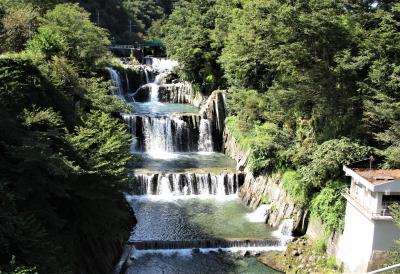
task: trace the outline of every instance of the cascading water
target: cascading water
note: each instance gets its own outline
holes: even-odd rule
[[[229,195],[236,195],[239,188],[239,177],[235,174],[225,174],[217,175],[209,174],[175,173],[173,174],[143,174],[135,175],[135,193],[138,195],[172,195],[176,196],[197,195],[202,195],[204,196],[211,195],[223,197]]]
[[[271,210],[272,206],[272,204],[262,204],[255,210],[253,212],[246,215],[247,219],[251,222],[256,223],[265,223],[266,221],[267,215],[270,210]]]
[[[110,74],[112,84],[115,88],[112,92],[113,94],[123,99],[124,99],[123,91],[123,87],[121,79],[118,71],[112,68],[108,67],[107,66],[107,70]]]
[[[201,119],[200,124],[200,133],[198,145],[198,150],[201,152],[212,152],[213,150],[213,144],[212,140],[211,129],[209,120],[205,119]]]
[[[143,254],[152,250],[160,250],[167,253],[170,248],[180,250],[198,248],[204,250],[222,249],[226,251],[261,250],[283,250],[281,240],[272,236],[270,229],[263,222],[251,223],[245,218],[249,211],[238,199],[238,192],[243,179],[241,174],[236,173],[234,162],[222,154],[214,152],[213,145],[212,123],[198,114],[199,109],[183,105],[192,101],[193,91],[189,82],[165,84],[168,74],[177,64],[165,59],[147,58],[151,68],[145,68],[146,83],[132,96],[138,96],[140,90],[141,101],[132,102],[135,113],[121,114],[132,137],[131,151],[137,158],[133,161],[145,163],[134,170],[132,176],[134,180],[131,194],[127,194],[126,198],[134,210],[138,223],[132,232],[129,242]],[[109,68],[113,84],[117,88],[113,93],[117,96],[124,98],[121,80],[117,71]],[[149,75],[150,71],[160,73],[154,78]],[[256,218],[261,214],[255,212]],[[132,259],[138,256],[131,254]]]

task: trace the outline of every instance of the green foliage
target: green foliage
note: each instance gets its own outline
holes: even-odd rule
[[[254,172],[257,173],[265,171],[272,171],[281,168],[285,165],[285,159],[281,155],[285,149],[289,146],[292,140],[286,131],[279,128],[273,123],[265,123],[259,126],[256,125],[252,133],[254,134],[251,139],[250,150],[251,148],[250,163],[251,167]]]
[[[387,145],[387,147],[383,150],[383,154],[386,159],[385,168],[400,168],[400,122],[394,121],[391,127],[384,131],[379,133],[376,135],[378,140]]]
[[[313,248],[317,253],[318,254],[322,255],[325,254],[326,250],[327,247],[324,239],[318,239],[320,240],[315,240],[313,244]]]
[[[2,267],[0,267],[0,273],[3,274],[38,274],[38,273],[35,267],[30,267],[18,265],[16,261],[16,257],[14,256],[13,255],[11,261],[8,266]]]
[[[311,209],[312,215],[319,218],[322,222],[326,230],[330,232],[337,231],[341,232],[344,228],[344,217],[346,205],[345,199],[341,196],[344,186],[343,182],[337,181],[334,182],[330,181],[313,199],[311,203]]]
[[[55,128],[60,127],[63,123],[62,119],[59,114],[55,112],[52,108],[46,109],[37,108],[33,105],[33,110],[31,111],[24,109],[23,114],[23,118],[22,118],[24,126],[32,129],[33,128],[39,128],[43,129],[50,128]]]
[[[335,139],[325,142],[317,147],[317,148],[313,154],[311,162],[298,170],[302,174],[303,180],[309,183],[314,187],[323,187],[328,180],[333,180],[342,176],[342,165],[353,163],[367,158],[371,152],[371,148],[360,145],[347,138],[343,138],[339,139]]]
[[[129,215],[120,198],[127,185],[127,163],[130,159],[129,148],[129,135],[122,120],[116,113],[121,110],[127,110],[127,106],[109,94],[110,83],[96,76],[95,63],[107,54],[109,42],[107,32],[90,22],[88,13],[76,5],[66,4],[56,6],[51,10],[46,10],[58,1],[32,1],[32,5],[40,5],[44,17],[39,19],[39,30],[28,43],[28,50],[15,54],[1,55],[0,60],[0,193],[0,243],[0,263],[2,273],[97,273],[112,272],[113,262],[104,260],[105,256],[95,245],[101,245],[107,249],[117,248],[127,231]],[[25,0],[9,2],[2,0],[0,4],[0,18],[3,18],[4,6],[11,13],[10,7],[27,4]],[[10,263],[14,254],[18,261]],[[114,249],[110,254],[116,254]]]
[[[226,120],[226,124],[234,136],[245,149],[250,149],[250,165],[253,171],[257,173],[268,171],[272,171],[284,166],[286,160],[284,156],[284,151],[288,145],[289,146],[292,141],[289,135],[285,130],[278,128],[275,124],[267,122],[261,125],[256,125],[244,132],[240,126],[238,117],[231,116]]]
[[[210,32],[215,26],[216,14],[213,9],[216,0],[210,0],[204,1],[198,0],[192,1],[181,1],[179,5],[175,8],[164,27],[166,31],[165,36],[163,40],[167,47],[168,54],[179,61],[181,65],[181,76],[186,80],[192,81],[200,85],[200,90],[206,94],[224,84],[220,68],[216,61],[219,51],[214,48]]]
[[[271,203],[271,202],[270,198],[267,194],[263,196],[261,200],[262,205],[263,204],[267,204]]]
[[[108,38],[108,33],[103,29],[94,25],[90,20],[90,14],[76,4],[62,4],[57,6],[52,10],[48,11],[40,21],[38,31],[29,44],[29,49],[38,54],[41,54],[47,57],[55,55],[59,55],[64,56],[78,65],[84,66],[88,67],[107,53],[110,42]]]
[[[300,173],[296,171],[290,170],[283,172],[282,179],[283,185],[285,189],[293,199],[297,202],[301,204],[308,204],[311,198],[311,190],[310,185],[303,181],[303,179]]]
[[[75,129],[75,132],[67,136],[68,143],[75,149],[77,154],[81,159],[81,165],[87,172],[106,177],[110,177],[116,180],[111,183],[115,184],[118,180],[125,181],[127,172],[127,163],[131,158],[129,151],[129,140],[131,138],[124,125],[118,120],[109,116],[109,114],[98,111],[94,111],[84,118],[83,124]]]
[[[34,32],[38,15],[37,11],[30,5],[22,6],[18,5],[7,9],[6,14],[1,18],[0,25],[3,28],[0,28],[0,39],[3,41],[0,45],[0,50],[9,51],[21,51],[24,47],[25,44],[33,33]]]

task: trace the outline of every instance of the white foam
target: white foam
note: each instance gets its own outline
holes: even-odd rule
[[[273,251],[282,252],[286,250],[286,246],[268,246],[264,247],[242,247],[220,248],[202,248],[198,249],[200,253],[207,254],[214,252],[237,253],[249,251],[251,253],[256,253]],[[136,259],[146,255],[152,255],[173,256],[192,257],[193,253],[193,249],[154,249],[142,250],[132,249],[130,257]]]
[[[266,221],[267,216],[267,212],[271,209],[272,205],[273,204],[262,204],[255,210],[251,213],[246,214],[246,217],[250,222],[255,223],[265,223]]]
[[[197,199],[204,200],[213,199],[219,202],[223,202],[237,200],[239,199],[238,195],[236,194],[221,196],[207,194],[195,195],[171,195],[167,196],[161,195],[133,195],[125,193],[125,197],[127,201],[127,202],[138,201],[162,202],[175,202],[181,200]]]

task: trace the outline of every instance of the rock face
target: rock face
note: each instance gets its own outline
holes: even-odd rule
[[[224,145],[223,152],[237,161],[237,169],[246,173],[244,183],[240,189],[239,197],[248,205],[255,210],[261,203],[263,197],[268,197],[269,201],[273,202],[272,210],[268,213],[267,220],[268,224],[275,228],[285,219],[294,219],[293,233],[296,235],[300,235],[304,234],[307,226],[307,218],[308,213],[306,209],[296,204],[287,193],[284,189],[282,184],[281,177],[269,175],[254,176],[249,167],[249,151],[245,151],[232,135],[228,128],[225,128],[224,133]]]
[[[208,119],[211,123],[211,132],[213,141],[214,151],[223,151],[224,144],[223,143],[223,134],[225,126],[225,109],[226,111],[225,104],[225,95],[223,91],[214,91],[208,98],[205,104],[202,105],[200,112],[200,116],[205,119]]]
[[[195,106],[199,107],[203,100],[202,96],[199,95],[195,96],[191,83],[187,82],[180,82],[178,83],[166,84],[162,84],[159,89],[159,101],[162,102],[172,103],[187,104],[191,104]]]

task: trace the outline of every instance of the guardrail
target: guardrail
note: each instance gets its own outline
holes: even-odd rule
[[[381,273],[396,269],[400,268],[400,264],[397,264],[390,266],[376,270],[366,273],[368,274],[374,274]]]
[[[349,188],[346,188],[342,193],[342,195],[367,216],[368,218],[373,219],[392,219],[389,208],[381,208],[376,211],[372,211],[372,210],[364,206],[360,200],[353,194],[351,192]]]
[[[111,44],[110,49],[130,49],[128,50],[136,49],[140,49],[143,47],[140,45],[112,45]]]

